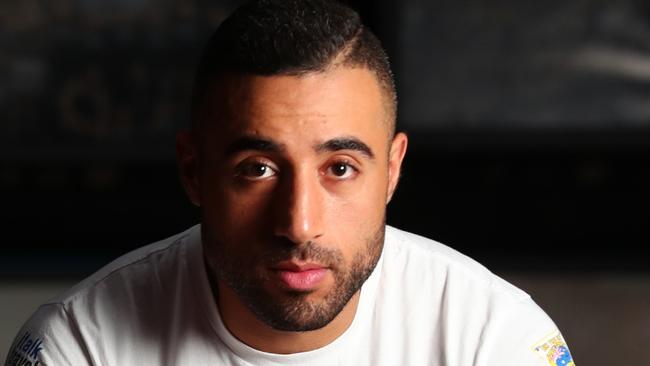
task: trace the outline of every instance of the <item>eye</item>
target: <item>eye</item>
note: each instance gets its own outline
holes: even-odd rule
[[[278,173],[275,169],[268,164],[260,162],[245,162],[247,163],[240,164],[237,168],[237,176],[245,178],[251,180],[259,180],[269,178],[274,176]]]
[[[329,166],[328,171],[333,176],[337,179],[345,179],[350,178],[357,173],[357,169],[350,164],[346,162],[336,162]]]

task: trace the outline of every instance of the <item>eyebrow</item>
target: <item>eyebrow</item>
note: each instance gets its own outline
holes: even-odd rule
[[[226,150],[226,155],[233,155],[240,152],[253,150],[254,151],[259,151],[274,152],[283,151],[285,148],[283,144],[280,144],[270,140],[245,136],[234,141]]]
[[[361,153],[370,159],[374,159],[374,154],[370,148],[364,143],[360,140],[354,137],[343,137],[341,138],[335,138],[327,141],[316,146],[315,149],[318,152],[331,151],[329,152],[344,150],[350,150],[357,151]]]
[[[226,150],[226,155],[232,155],[244,151],[280,152],[285,150],[285,145],[267,139],[248,136],[244,136],[231,143]],[[317,145],[313,148],[317,153],[338,151],[347,150],[357,151],[369,158],[374,160],[374,154],[368,145],[357,138],[353,137],[343,137],[331,139]]]

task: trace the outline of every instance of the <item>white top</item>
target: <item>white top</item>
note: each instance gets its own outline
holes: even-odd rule
[[[493,274],[475,261],[437,242],[390,227],[386,228],[385,246],[377,266],[362,288],[359,305],[351,326],[332,343],[312,351],[287,355],[265,353],[249,347],[230,334],[222,322],[208,282],[203,259],[199,224],[182,233],[126,254],[103,268],[68,291],[40,307],[18,334],[9,353],[6,365],[20,365],[27,361],[34,365],[262,365],[479,365],[556,366],[573,365],[570,355],[555,325],[528,295]]]

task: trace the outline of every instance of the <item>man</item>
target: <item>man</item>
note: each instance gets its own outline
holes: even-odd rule
[[[178,134],[177,148],[182,181],[190,200],[202,210],[202,224],[175,236],[132,252],[112,263],[36,312],[17,336],[6,364],[73,365],[538,365],[572,365],[571,356],[553,322],[526,295],[470,259],[438,243],[385,225],[385,209],[396,188],[408,138],[395,130],[396,97],[392,76],[382,47],[350,8],[328,1],[259,1],[243,6],[221,25],[205,50],[194,84],[192,130]]]

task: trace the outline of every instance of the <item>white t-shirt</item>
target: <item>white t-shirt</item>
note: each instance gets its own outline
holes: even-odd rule
[[[222,322],[209,285],[204,265],[199,225],[182,233],[122,256],[65,293],[40,307],[19,332],[7,358],[6,365],[113,365],[118,366],[141,365],[444,365],[526,366],[572,365],[571,357],[554,323],[526,294],[493,274],[476,262],[446,246],[416,235],[387,226],[384,250],[376,268],[362,288],[360,300],[354,320],[348,329],[330,344],[312,351],[287,355],[265,353],[249,347],[231,335]]]

